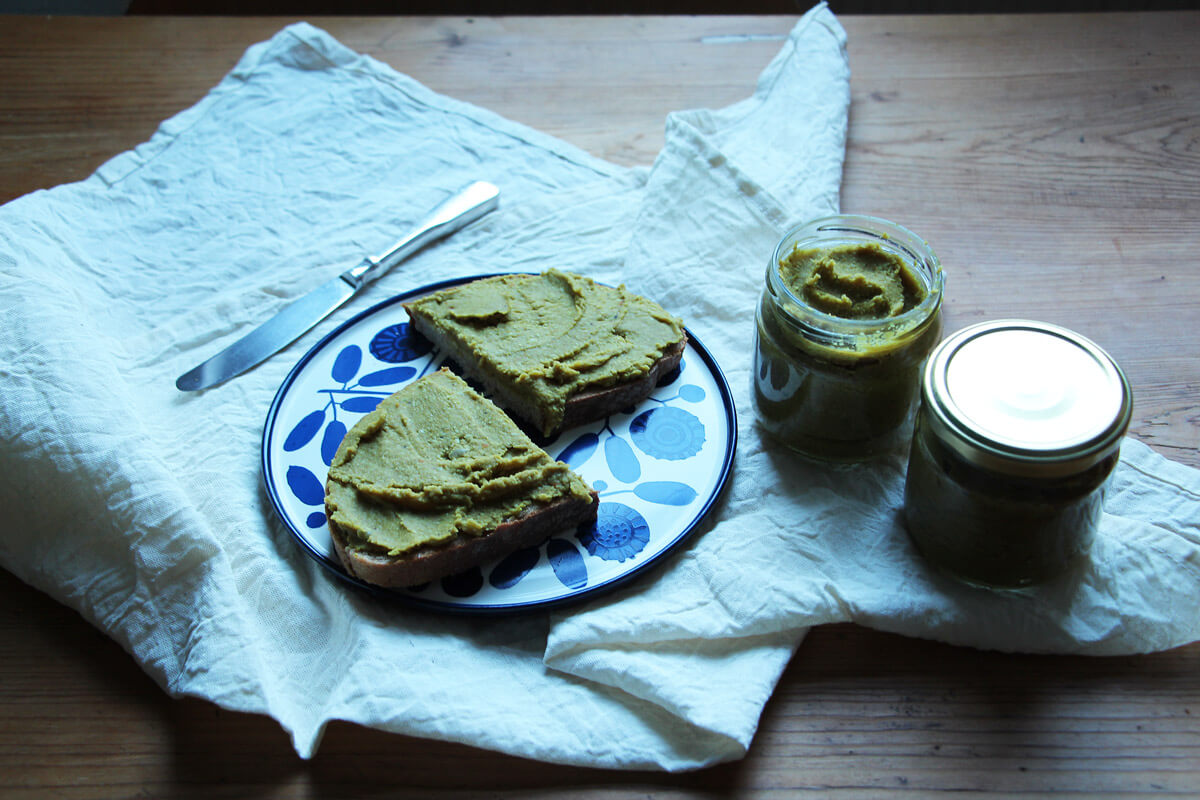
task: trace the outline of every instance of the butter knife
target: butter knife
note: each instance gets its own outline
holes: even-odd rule
[[[479,181],[467,185],[435,208],[394,245],[379,255],[366,257],[356,266],[342,273],[293,302],[257,328],[177,379],[176,386],[180,391],[198,391],[217,385],[250,369],[281,350],[345,303],[367,285],[427,244],[451,234],[494,209],[499,202],[499,189],[490,183]]]

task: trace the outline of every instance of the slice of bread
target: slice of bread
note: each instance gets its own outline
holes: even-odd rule
[[[404,304],[413,326],[443,352],[495,402],[539,435],[549,438],[567,428],[604,418],[639,402],[651,393],[660,379],[678,367],[688,340],[682,322],[653,302],[621,288],[604,286],[581,276],[552,270],[540,275],[514,274],[476,280]]]
[[[459,535],[449,542],[416,550],[399,557],[348,547],[345,532],[333,523],[329,525],[336,553],[347,573],[367,583],[391,589],[419,586],[487,563],[523,548],[536,546],[556,532],[573,528],[595,519],[598,503],[594,490],[590,501],[571,498],[535,509],[504,523],[482,536]]]
[[[558,531],[595,520],[599,497],[579,476],[538,447],[504,413],[445,368],[404,387],[358,421],[345,436],[333,460],[325,488],[326,515],[337,556],[349,574],[368,583],[389,588],[413,586],[456,574],[524,547],[532,546]]]

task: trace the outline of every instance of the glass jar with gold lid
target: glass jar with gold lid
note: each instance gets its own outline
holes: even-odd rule
[[[923,374],[919,409],[906,478],[904,515],[909,534],[921,553],[934,565],[968,582],[996,587],[1018,587],[1035,584],[1065,573],[1087,556],[1101,513],[1105,485],[1119,457],[1119,448],[1132,414],[1132,398],[1129,383],[1114,359],[1087,338],[1059,326],[1023,320],[1001,320],[970,326],[946,338],[930,357]]]
[[[834,461],[861,460],[896,445],[915,407],[921,367],[941,335],[941,304],[944,282],[941,264],[927,243],[903,227],[875,217],[838,214],[808,222],[787,232],[771,256],[757,313],[753,381],[759,424],[771,435],[804,455]]]

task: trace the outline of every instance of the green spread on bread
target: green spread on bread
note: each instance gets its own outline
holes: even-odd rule
[[[647,376],[668,349],[686,339],[683,323],[652,301],[629,292],[623,287],[607,287],[582,276],[551,270],[540,275],[506,275],[478,280],[430,295],[405,305],[423,332],[430,331],[469,372],[502,396],[506,404],[519,410],[547,435],[561,426],[568,400],[579,394],[633,383]]]
[[[566,498],[591,498],[590,489],[576,474],[535,445],[504,413],[445,368],[403,387],[358,421],[345,436],[330,467],[326,490],[326,508],[331,520],[346,536],[348,546],[396,556],[466,536],[478,538],[501,524]]]

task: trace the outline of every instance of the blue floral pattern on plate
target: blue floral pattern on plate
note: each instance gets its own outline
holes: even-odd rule
[[[576,535],[589,553],[604,560],[623,562],[636,556],[643,551],[650,540],[650,528],[644,517],[634,509],[618,502],[602,502],[598,509],[597,520],[594,525],[581,527]]]
[[[346,322],[304,356],[283,383],[271,407],[264,432],[262,462],[268,493],[274,508],[302,549],[336,576],[369,591],[444,610],[492,611],[539,607],[575,600],[621,583],[660,559],[689,535],[718,496],[728,476],[736,443],[736,419],[728,388],[719,367],[692,334],[680,367],[661,380],[651,396],[634,408],[568,431],[542,445],[550,454],[578,471],[601,496],[596,523],[550,536],[544,543],[430,585],[391,592],[367,585],[346,574],[333,551],[323,507],[324,479],[345,431],[395,390],[446,363],[444,356],[410,327],[400,303],[460,282],[456,280],[430,286],[387,300]]]

